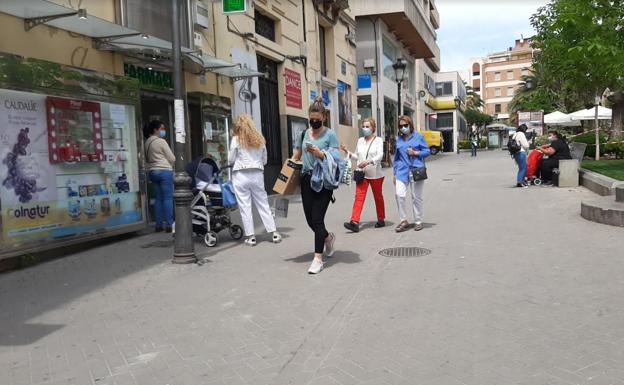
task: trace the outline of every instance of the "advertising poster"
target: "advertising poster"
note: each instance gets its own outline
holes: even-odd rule
[[[301,79],[301,75],[297,72],[286,68],[284,71],[286,94],[286,106],[302,109],[302,96]]]
[[[339,80],[337,86],[338,90],[339,108],[339,123],[342,125],[352,126],[352,101],[351,86]]]

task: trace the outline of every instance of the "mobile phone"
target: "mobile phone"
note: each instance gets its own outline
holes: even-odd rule
[[[307,148],[309,148],[313,146],[313,143],[312,143],[308,141],[307,141],[304,143]]]

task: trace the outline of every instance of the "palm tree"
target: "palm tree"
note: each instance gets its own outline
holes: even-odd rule
[[[477,92],[473,88],[473,87],[468,85],[464,82],[466,90],[466,109],[470,109],[481,110],[485,104],[483,100]]]

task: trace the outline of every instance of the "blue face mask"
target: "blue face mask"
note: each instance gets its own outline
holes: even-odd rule
[[[405,135],[409,134],[410,130],[409,126],[401,126],[400,128],[400,132],[404,135]]]
[[[363,127],[362,130],[363,135],[366,136],[370,136],[372,133],[372,129],[368,127]]]
[[[166,131],[164,130],[160,130],[159,133],[160,138],[165,138],[166,136]]]

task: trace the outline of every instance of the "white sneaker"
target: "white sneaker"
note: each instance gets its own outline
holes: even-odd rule
[[[335,237],[334,233],[329,233],[329,234],[325,241],[325,253],[327,257],[332,257],[335,251],[334,247]]]
[[[282,241],[282,237],[281,234],[276,231],[273,233],[272,239],[273,243],[280,243]]]
[[[308,273],[311,274],[318,274],[323,268],[323,262],[318,260],[317,258],[314,258],[308,270]]]
[[[244,243],[247,245],[252,247],[256,245],[257,243],[255,236],[251,236],[246,239],[245,239]]]

